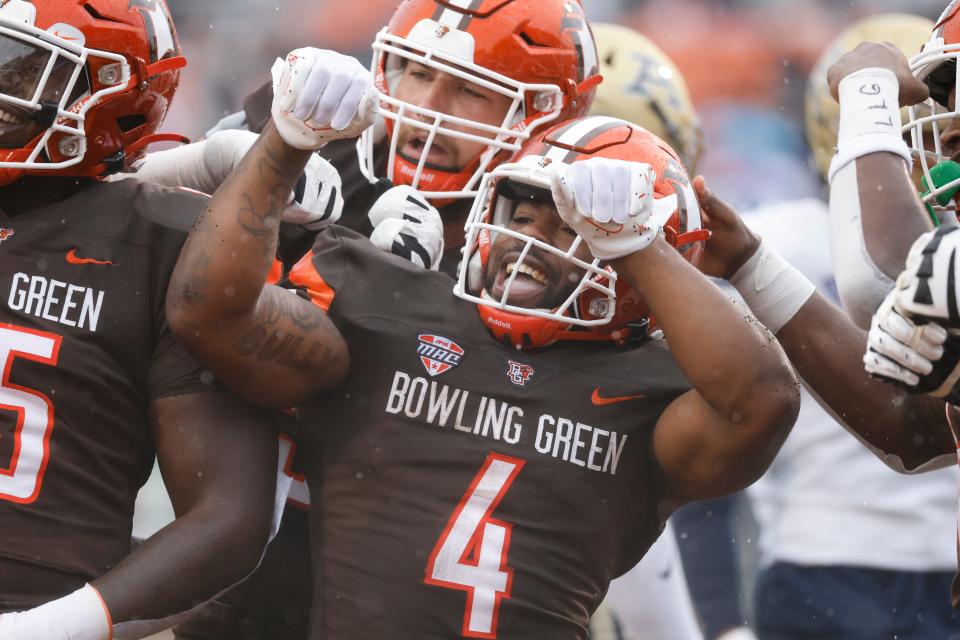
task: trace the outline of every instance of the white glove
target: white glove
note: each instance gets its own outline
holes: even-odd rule
[[[344,205],[342,194],[342,181],[339,173],[331,163],[316,154],[312,154],[292,195],[292,202],[296,204],[285,209],[282,215],[282,221],[302,225],[308,229],[316,231],[324,226],[337,222],[341,217]]]
[[[403,185],[394,187],[385,192],[374,204],[369,211],[368,216],[374,229],[370,239],[378,248],[402,257],[423,268],[438,271],[444,248],[444,234],[443,223],[438,210],[431,205],[410,186]]]
[[[939,397],[949,395],[960,376],[960,340],[938,324],[933,322],[917,323],[905,312],[898,309],[897,299],[902,292],[894,289],[886,297],[872,319],[866,352],[863,358],[866,371],[878,379],[896,384],[914,393],[926,393]]]
[[[653,195],[653,185],[657,177],[650,164],[602,158],[592,158],[569,165],[558,163],[552,177],[552,194],[559,214],[588,244],[594,256],[602,260],[609,260],[625,256],[648,247],[661,231],[663,225],[677,209],[677,199],[675,195],[657,199]]]
[[[867,350],[863,358],[866,371],[877,378],[896,382],[915,389],[921,378],[933,372],[933,362],[943,356],[943,345],[947,338],[947,331],[935,323],[917,325],[895,309],[896,290],[891,290],[873,317],[868,337]]]
[[[110,617],[100,596],[91,585],[87,585],[69,595],[24,612],[9,613],[0,615],[0,640],[109,640],[111,633]]]
[[[307,47],[294,50],[283,60],[277,59],[272,68],[274,98],[271,111],[277,130],[286,142],[295,148],[316,150],[333,140],[356,137],[372,124],[378,97],[371,74],[354,58],[331,51]]]

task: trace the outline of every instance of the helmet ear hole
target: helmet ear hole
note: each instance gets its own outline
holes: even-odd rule
[[[96,20],[110,20],[102,15],[89,3],[84,3],[83,8]]]
[[[147,120],[146,116],[142,114],[131,114],[129,115],[121,116],[116,119],[117,125],[122,133],[126,134],[133,130],[146,124]]]

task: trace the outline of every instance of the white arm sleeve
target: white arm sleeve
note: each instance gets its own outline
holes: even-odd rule
[[[136,175],[139,179],[170,187],[180,186],[211,194],[215,191],[239,163],[258,137],[255,133],[239,130],[224,130],[214,134],[205,140],[199,142],[149,154],[136,167]]]
[[[838,170],[831,183],[829,203],[831,257],[840,298],[849,316],[858,327],[865,330],[869,329],[872,316],[895,283],[878,268],[869,255],[865,244],[855,162],[850,162]]]

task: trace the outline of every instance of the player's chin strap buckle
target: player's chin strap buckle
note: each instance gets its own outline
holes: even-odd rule
[[[126,153],[122,149],[104,159],[100,166],[104,169],[98,174],[105,177],[117,173],[123,170],[126,162]]]
[[[158,142],[172,142],[180,144],[190,144],[190,139],[180,134],[168,133],[159,133],[142,137],[124,149],[118,151],[104,159],[101,163],[95,166],[90,170],[89,175],[97,177],[105,177],[123,171],[129,158],[135,158],[145,147]]]

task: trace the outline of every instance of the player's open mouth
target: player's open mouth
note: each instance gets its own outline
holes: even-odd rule
[[[516,259],[520,255],[515,253],[505,258],[493,284],[492,290],[488,292],[492,298],[498,300],[502,298],[507,281],[515,271],[516,276],[511,286],[507,302],[511,304],[524,307],[535,308],[542,306],[545,296],[550,288],[550,278],[547,274],[549,269],[538,260],[529,255],[525,259],[523,263],[519,264]]]
[[[410,134],[400,151],[400,155],[411,162],[418,163],[422,158],[429,134],[428,132],[418,130]],[[426,164],[438,167],[453,167],[453,159],[451,154],[438,139],[434,138],[426,155]]]
[[[22,124],[27,121],[28,116],[23,110],[9,107],[0,108],[0,125],[7,124]]]
[[[0,110],[0,138],[16,132],[23,132],[24,126],[32,123],[29,113],[16,107],[12,107],[8,105],[4,105]]]

